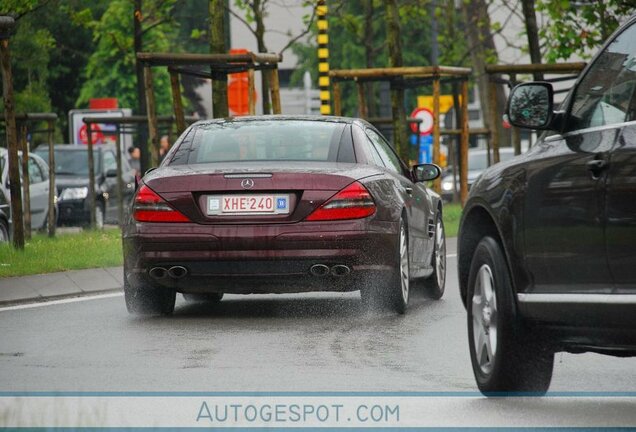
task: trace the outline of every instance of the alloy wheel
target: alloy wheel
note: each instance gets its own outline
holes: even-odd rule
[[[400,254],[400,277],[402,292],[402,296],[405,303],[408,302],[409,294],[409,267],[408,246],[406,233],[406,229],[403,223],[400,228],[400,236],[399,240]]]
[[[479,367],[484,374],[490,374],[493,370],[496,352],[497,352],[497,302],[493,277],[491,268],[487,264],[483,264],[479,270],[475,282],[474,292],[472,300],[473,339],[476,357]]]
[[[444,226],[441,220],[442,219],[438,219],[436,228],[435,233],[436,231],[435,269],[435,274],[437,281],[439,287],[445,287],[446,265],[446,246],[445,237]]]

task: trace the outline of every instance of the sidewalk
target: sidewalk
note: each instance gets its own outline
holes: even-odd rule
[[[51,298],[73,297],[89,293],[94,293],[121,290],[123,285],[123,267],[112,267],[110,268],[101,268],[60,272],[26,276],[5,278],[0,279],[0,305],[14,303],[43,300]]]

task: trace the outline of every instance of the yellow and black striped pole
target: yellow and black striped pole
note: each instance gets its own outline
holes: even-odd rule
[[[316,8],[317,16],[318,34],[317,38],[318,44],[318,62],[320,98],[321,103],[320,110],[321,114],[326,115],[331,115],[330,94],[329,64],[328,59],[329,55],[328,44],[328,35],[327,8],[324,0],[318,0],[317,9]]]

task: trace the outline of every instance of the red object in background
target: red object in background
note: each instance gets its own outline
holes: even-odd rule
[[[245,115],[249,113],[249,95],[248,72],[240,72],[229,75],[228,92],[228,106],[232,115]],[[231,54],[247,54],[249,50],[243,49],[233,49],[228,52]]]
[[[99,125],[94,123],[91,127],[92,141],[93,144],[103,144],[105,141],[105,137]],[[87,145],[88,143],[87,125],[83,124],[79,131],[79,139],[81,143]]]
[[[118,109],[118,98],[93,98],[89,100],[89,109]]]

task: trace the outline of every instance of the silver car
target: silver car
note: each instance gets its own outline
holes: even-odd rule
[[[28,165],[30,184],[30,195],[31,225],[34,230],[44,228],[47,222],[47,218],[49,207],[49,202],[48,198],[49,192],[49,171],[48,164],[39,156],[31,152],[29,155]],[[9,177],[8,160],[8,152],[5,148],[0,148],[0,188],[10,203]],[[20,171],[22,174],[22,169],[20,164]]]

